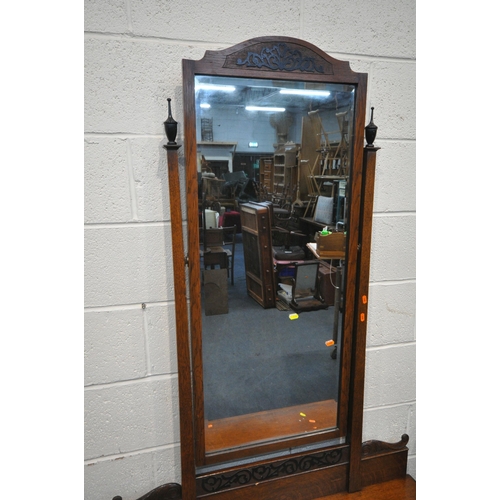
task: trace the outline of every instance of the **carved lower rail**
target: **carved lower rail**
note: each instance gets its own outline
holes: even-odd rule
[[[221,473],[215,473],[197,478],[197,494],[201,496],[244,486],[248,486],[273,479],[277,479],[336,465],[347,463],[348,459],[348,447],[343,447],[307,455],[294,457],[279,461],[258,464],[247,468],[228,471]]]

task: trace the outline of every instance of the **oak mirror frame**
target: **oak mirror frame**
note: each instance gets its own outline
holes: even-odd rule
[[[260,202],[264,196],[280,208],[287,200],[277,199],[288,187],[290,201],[300,198],[300,205],[307,203],[310,192],[303,192],[309,179],[319,188],[322,179],[306,177],[310,171],[321,175],[329,166],[321,166],[320,148],[328,141],[340,145],[339,115],[347,121],[345,164],[335,169],[335,181],[344,183],[343,189],[351,189],[352,173],[362,169],[366,75],[351,72],[348,63],[340,63],[295,40],[261,39],[247,42],[228,51],[208,52],[201,61],[184,61],[185,152],[187,186],[198,186],[200,173],[205,165],[200,165],[200,155],[206,164],[212,149],[232,145],[238,151],[247,149],[247,143],[256,137],[261,144],[268,138],[269,145],[264,147],[265,155],[274,160],[274,175],[276,183],[264,194],[254,187],[248,200]],[[357,255],[351,252],[351,258],[345,259],[345,299],[343,328],[339,337],[340,350],[336,360],[331,360],[324,346],[318,354],[333,366],[314,385],[323,387],[317,401],[299,400],[277,409],[260,404],[255,411],[235,411],[241,417],[232,425],[233,414],[211,411],[211,399],[231,399],[225,394],[209,395],[206,387],[223,386],[223,380],[210,381],[216,369],[206,353],[219,357],[215,363],[229,362],[218,353],[229,348],[233,357],[250,357],[252,348],[227,347],[233,336],[231,314],[207,316],[199,302],[207,292],[199,289],[203,278],[198,267],[200,259],[190,253],[193,366],[200,368],[194,372],[195,455],[197,467],[336,439],[340,443],[345,442],[347,420],[355,275]],[[197,252],[200,247],[200,210],[204,216],[210,187],[197,193],[188,192],[188,213],[189,249]],[[287,314],[280,313],[282,330],[297,325],[306,332],[318,331],[321,323],[325,326],[324,342],[333,328],[333,307],[326,312],[303,314],[299,322],[290,324]],[[271,344],[287,342],[278,338],[278,328],[268,318],[269,330],[257,335],[249,324],[253,317],[274,313],[257,305],[246,314],[245,337],[256,338],[248,342],[268,343],[264,350],[271,351]],[[278,185],[277,151],[290,150],[300,178],[294,179],[299,188],[294,189],[285,182]],[[345,213],[338,216],[347,235],[347,246],[357,239],[351,228],[357,225],[359,205],[348,192]],[[259,252],[249,246],[258,244],[249,232],[242,231],[247,274],[258,275],[253,257]],[[258,380],[268,378],[270,367],[252,358],[250,364],[239,361],[239,371],[248,368],[252,375],[234,377],[243,380],[253,377]],[[248,399],[266,398],[263,387],[256,395],[243,386],[234,388]],[[212,330],[223,328],[221,345],[208,350],[207,342],[215,342]],[[205,116],[210,116],[210,125],[219,129],[228,123],[224,130],[208,131],[208,141],[201,123]],[[276,394],[269,394],[267,399],[278,398],[283,392],[275,382]],[[307,144],[311,144],[315,151],[305,161]],[[244,227],[245,210],[238,207]],[[202,105],[213,107],[209,112],[203,112]],[[311,386],[305,389],[310,395],[316,388]],[[254,284],[250,283],[247,290],[252,294]],[[346,221],[346,217],[353,216],[356,222]],[[306,136],[306,128],[314,129]],[[233,287],[229,287],[228,294],[233,294]],[[274,432],[272,422],[278,422]],[[305,375],[297,372],[297,379]],[[312,364],[316,358],[309,356]],[[204,182],[210,184],[210,177]]]
[[[344,490],[357,491],[367,484],[381,480],[380,473],[372,474],[370,467],[381,467],[380,463],[368,462],[371,448],[362,447],[362,422],[371,221],[376,147],[364,145],[367,74],[352,71],[348,62],[335,59],[308,42],[288,37],[258,37],[220,51],[207,51],[201,60],[183,60],[184,151],[186,168],[187,256],[183,256],[183,248],[173,248],[176,279],[176,309],[181,439],[182,498],[280,498],[288,491],[291,498],[314,498]],[[329,360],[338,367],[334,409],[327,413],[327,423],[319,428],[287,431],[252,438],[252,418],[241,425],[236,441],[224,431],[219,434],[220,446],[211,446],[207,433],[216,431],[220,420],[207,418],[204,379],[212,375],[206,373],[206,330],[218,317],[207,317],[203,297],[203,230],[206,226],[204,198],[200,201],[199,185],[201,172],[205,158],[200,144],[223,142],[225,147],[236,147],[237,140],[229,136],[216,138],[202,135],[201,119],[199,83],[234,84],[268,105],[268,87],[273,87],[271,94],[276,95],[280,89],[326,89],[338,97],[329,103],[336,106],[345,97],[348,109],[347,162],[343,173],[337,163],[337,175],[343,176],[346,201],[338,221],[346,235],[344,257],[342,261],[342,304],[337,356]],[[308,106],[299,110],[295,136],[280,135],[276,126],[275,150],[286,144],[301,147],[300,120],[317,110],[310,99]],[[406,468],[404,454],[383,478],[404,475]],[[188,264],[189,299],[181,283],[183,279],[175,262]],[[298,191],[289,200],[292,210],[297,197],[304,206],[308,195]],[[298,405],[294,416],[311,421]],[[392,450],[405,450],[406,436]],[[188,309],[190,318],[184,325],[181,317]],[[297,106],[301,98],[292,96],[290,103]],[[323,137],[330,132],[321,127],[318,134]],[[283,412],[277,416],[283,424],[287,418]],[[336,119],[343,115],[344,109],[337,108]],[[254,193],[258,207],[261,194]],[[325,385],[334,385],[326,376]],[[317,320],[316,312],[306,312]],[[173,156],[169,156],[169,175]],[[245,253],[245,265],[249,266],[248,257]],[[265,313],[267,308],[255,305]],[[300,153],[295,156],[300,166]]]

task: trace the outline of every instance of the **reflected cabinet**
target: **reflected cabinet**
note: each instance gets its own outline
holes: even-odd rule
[[[408,436],[403,435],[399,443],[362,442],[362,425],[369,268],[376,151],[373,118],[366,128],[367,74],[353,72],[348,62],[337,60],[308,42],[288,37],[260,37],[220,51],[207,51],[201,60],[183,60],[184,144],[168,138],[167,151],[171,204],[179,381],[182,484],[159,487],[156,498],[267,499],[313,499],[343,491],[356,492],[371,484],[405,476]],[[181,146],[185,157],[187,240],[183,240],[182,212],[177,155]]]

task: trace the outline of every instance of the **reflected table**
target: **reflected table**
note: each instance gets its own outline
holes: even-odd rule
[[[343,292],[342,287],[342,278],[343,270],[340,259],[336,261],[340,264],[336,266],[332,266],[333,260],[320,257],[317,251],[317,244],[312,242],[306,244],[306,246],[316,258],[323,261],[328,261],[327,265],[336,272],[328,274],[330,275],[325,278],[329,280],[334,273],[335,278],[332,284],[334,288],[334,297],[333,301],[334,309],[334,322],[332,339],[335,343],[334,347],[331,354],[332,359],[336,359],[337,353],[338,330],[340,319],[340,312]],[[322,289],[323,296],[327,295]]]

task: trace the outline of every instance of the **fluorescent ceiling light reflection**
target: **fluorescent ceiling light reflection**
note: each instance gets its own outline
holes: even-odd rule
[[[209,90],[220,91],[229,92],[233,92],[237,89],[234,86],[228,85],[208,84],[206,83],[199,83],[195,85],[195,89],[198,90]]]
[[[245,109],[249,111],[265,111],[280,112],[284,112],[286,108],[278,107],[271,107],[251,106],[246,106]]]
[[[279,93],[283,94],[304,95],[305,96],[327,97],[330,95],[330,91],[319,90],[301,89],[281,89]]]
[[[201,103],[200,106],[200,108],[207,109],[208,109],[212,106],[208,103]]]

